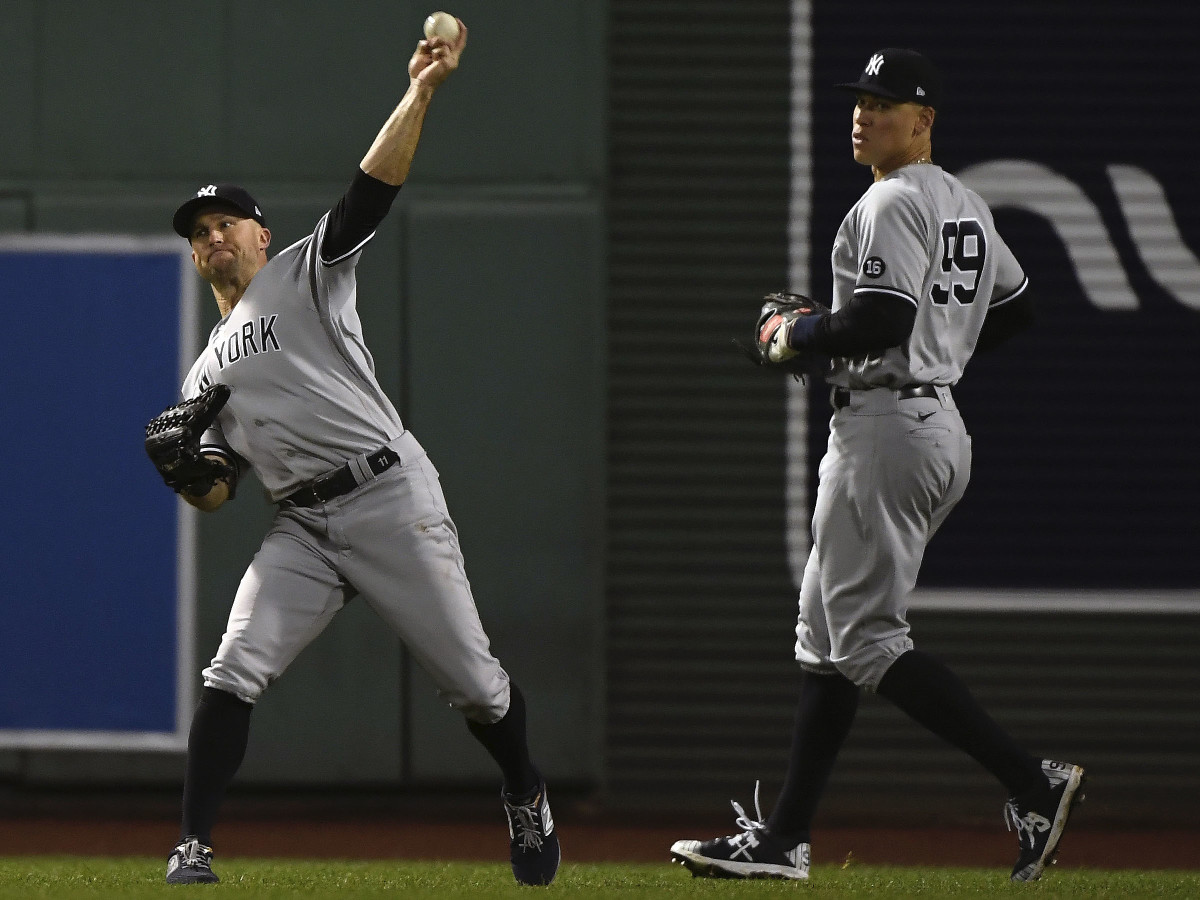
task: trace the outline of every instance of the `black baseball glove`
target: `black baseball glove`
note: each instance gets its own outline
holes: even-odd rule
[[[225,461],[202,455],[200,451],[200,438],[213,422],[229,398],[231,388],[218,382],[195,397],[166,409],[147,424],[145,430],[145,450],[169,488],[195,496],[202,496],[212,489],[218,479],[226,479],[232,486],[237,471]]]
[[[800,318],[827,314],[831,312],[829,307],[800,294],[785,292],[773,292],[765,296],[755,327],[752,345],[735,338],[734,343],[753,364],[787,372],[801,380],[805,374],[818,371],[817,354],[811,351],[793,349],[788,342],[793,324]]]

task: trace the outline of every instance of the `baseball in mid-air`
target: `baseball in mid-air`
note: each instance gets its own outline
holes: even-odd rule
[[[455,17],[445,11],[438,11],[429,15],[424,22],[424,33],[427,39],[435,37],[439,37],[452,44],[456,41],[459,35],[459,27]]]

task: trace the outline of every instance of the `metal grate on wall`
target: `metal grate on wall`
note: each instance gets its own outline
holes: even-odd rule
[[[1200,718],[1196,715],[1200,685],[1195,649],[1200,641],[1200,617],[1192,613],[1148,612],[999,612],[914,610],[909,617],[922,648],[940,657],[962,678],[991,715],[1033,754],[1082,764],[1089,773],[1088,797],[1075,820],[1084,827],[1196,826],[1200,821],[1193,799],[1200,794]],[[998,825],[1005,791],[976,762],[923,730],[882,698],[866,696],[841,756],[816,824],[866,821],[914,825],[957,823]]]
[[[610,0],[609,365],[609,498],[606,785],[615,802],[656,804],[678,797],[722,799],[752,771],[780,771],[786,756],[798,673],[791,659],[793,599],[784,547],[784,381],[761,374],[735,353],[730,340],[749,335],[763,293],[785,286],[788,262],[790,18],[786,0]]]

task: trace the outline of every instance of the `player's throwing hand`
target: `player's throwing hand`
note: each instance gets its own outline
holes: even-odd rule
[[[461,19],[456,19],[458,26],[458,37],[452,44],[442,37],[434,36],[419,42],[408,66],[411,83],[436,89],[457,67],[467,41],[468,29]]]

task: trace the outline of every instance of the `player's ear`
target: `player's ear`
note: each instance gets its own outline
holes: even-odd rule
[[[921,134],[929,131],[932,127],[936,115],[936,111],[932,107],[924,106],[919,111],[914,131],[914,135]]]
[[[269,229],[265,227],[260,227],[259,232],[259,249],[264,250],[269,246],[271,239],[271,233]]]

